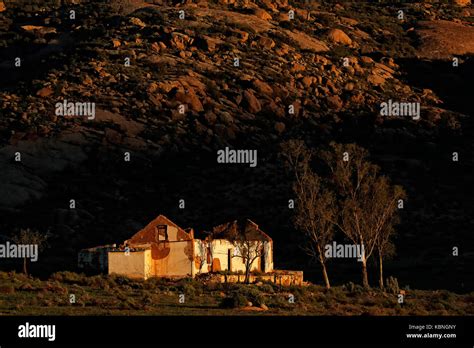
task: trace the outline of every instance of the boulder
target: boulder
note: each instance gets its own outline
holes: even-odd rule
[[[431,59],[451,59],[453,55],[461,55],[474,54],[474,27],[465,25],[451,21],[438,20],[436,21],[424,21],[420,22],[416,32],[421,43],[417,52],[420,57]]]
[[[268,50],[272,49],[276,45],[274,41],[271,39],[267,37],[261,37],[258,41],[259,46],[263,48]]]
[[[220,45],[224,43],[222,40],[205,35],[201,35],[201,40],[203,40],[204,45],[208,52],[214,52],[217,48]]]
[[[465,6],[471,5],[471,0],[453,0],[452,2],[456,5],[464,7]]]
[[[266,11],[262,9],[258,8],[259,9],[255,9],[254,14],[257,17],[264,20],[271,20],[272,18],[272,16]]]
[[[287,30],[282,31],[288,36],[290,40],[294,42],[297,47],[303,50],[311,51],[316,53],[321,52],[325,52],[329,50],[328,46],[323,42],[316,39],[302,32],[295,30],[291,31]]]
[[[312,85],[317,83],[317,79],[313,76],[305,76],[301,81],[304,87],[307,88],[311,87]]]
[[[259,93],[267,96],[271,96],[273,94],[273,90],[271,86],[267,83],[257,79],[253,81],[253,86]]]
[[[286,127],[284,123],[282,122],[276,122],[274,127],[276,132],[279,134],[281,134],[285,131]]]
[[[44,98],[49,96],[53,94],[53,91],[51,87],[44,87],[37,91],[36,95]]]
[[[130,23],[134,25],[138,26],[142,28],[146,27],[146,24],[140,19],[135,17],[131,17],[130,19]]]
[[[198,112],[204,111],[203,105],[202,104],[198,97],[193,93],[191,93],[177,92],[176,96],[176,100],[183,103],[183,104],[187,104],[189,109],[193,111]]]
[[[332,110],[337,111],[341,109],[343,105],[343,103],[341,99],[338,95],[333,95],[335,96],[329,96],[326,100],[329,108],[334,109]]]
[[[243,92],[243,99],[245,100],[248,111],[252,113],[257,113],[261,111],[261,105],[259,101],[251,91],[247,90]]]
[[[352,41],[350,37],[343,31],[339,29],[333,29],[328,32],[328,39],[332,42],[337,44],[350,45],[352,44]]]

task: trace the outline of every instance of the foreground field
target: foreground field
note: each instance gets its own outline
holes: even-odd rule
[[[133,281],[121,277],[99,276],[88,277],[70,272],[60,272],[52,275],[49,280],[39,280],[21,274],[0,272],[0,315],[473,315],[474,293],[462,295],[444,291],[405,290],[404,304],[398,303],[398,291],[393,287],[385,292],[374,289],[368,291],[352,283],[327,290],[320,286],[310,285],[302,287],[281,287],[275,284],[263,283],[248,285],[207,283],[190,279],[175,281],[163,279],[152,279],[145,281]]]

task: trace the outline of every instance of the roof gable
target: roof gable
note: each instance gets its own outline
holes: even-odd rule
[[[248,240],[258,240],[271,241],[272,239],[264,232],[260,229],[257,224],[247,218],[246,220],[242,221],[235,220],[231,222],[225,223],[217,226],[213,228],[211,235],[213,239],[223,239],[234,240],[238,238],[244,238]]]
[[[135,243],[156,242],[156,227],[160,225],[165,225],[175,227],[177,230],[177,240],[192,240],[193,238],[192,234],[185,231],[180,227],[165,216],[164,215],[160,215],[146,225],[143,229],[134,234],[128,241],[130,243]]]

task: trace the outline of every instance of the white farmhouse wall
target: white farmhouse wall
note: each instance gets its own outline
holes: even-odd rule
[[[123,275],[131,278],[146,279],[150,276],[151,270],[150,259],[151,261],[151,254],[150,250],[146,250],[142,251],[127,252],[123,251],[116,251],[108,252],[108,273],[111,274]]]

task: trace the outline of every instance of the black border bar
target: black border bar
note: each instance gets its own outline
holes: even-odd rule
[[[445,316],[441,317],[428,316],[424,317],[388,317],[356,316],[346,317],[320,316],[281,317],[267,316],[230,316],[226,317],[206,316],[185,317],[179,316],[154,317],[148,316],[93,317],[75,316],[52,317],[48,316],[23,317],[0,317],[0,348],[7,348],[19,345],[49,346],[68,345],[118,345],[123,344],[135,346],[150,345],[185,345],[189,346],[238,343],[257,344],[281,344],[290,346],[307,344],[352,345],[356,344],[415,345],[452,345],[474,347],[474,317]],[[38,325],[55,324],[56,341],[50,342],[45,338],[18,338],[19,326],[26,323]],[[407,334],[413,333],[450,334],[455,333],[457,338],[407,338]],[[432,325],[431,329],[409,329],[409,325],[426,326]],[[436,329],[437,325],[456,325],[455,329]]]

